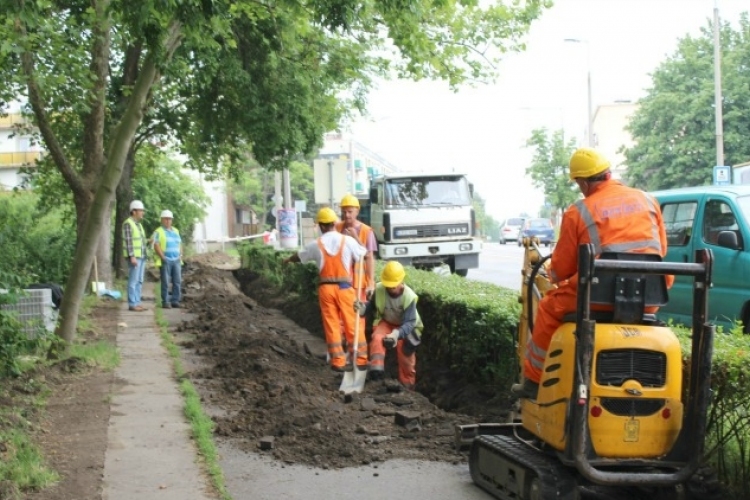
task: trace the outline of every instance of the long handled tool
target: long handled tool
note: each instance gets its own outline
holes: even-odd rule
[[[345,394],[357,393],[362,391],[364,388],[367,372],[366,368],[361,370],[356,366],[356,362],[359,344],[359,330],[360,320],[359,313],[356,313],[355,318],[353,346],[351,354],[351,361],[352,371],[345,372],[339,390]],[[363,258],[356,263],[357,270],[355,272],[356,296],[356,300],[359,300],[361,295],[363,263]]]

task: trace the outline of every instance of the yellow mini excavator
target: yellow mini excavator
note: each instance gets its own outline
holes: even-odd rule
[[[507,423],[463,425],[457,429],[457,442],[471,444],[469,463],[472,480],[498,499],[519,500],[577,499],[585,497],[616,499],[658,498],[664,500],[708,497],[707,492],[694,490],[696,472],[702,465],[707,410],[709,399],[714,326],[707,323],[707,295],[711,277],[712,254],[705,250],[697,252],[693,263],[662,262],[658,256],[639,254],[595,254],[593,245],[580,246],[577,311],[567,316],[551,339],[536,400],[522,399],[519,404],[520,416]],[[666,275],[686,275],[694,278],[692,344],[689,363],[684,364],[680,343],[669,327],[644,311],[648,307],[667,303]],[[522,308],[517,346],[519,359],[523,362],[538,302],[553,287],[546,275],[545,263],[549,256],[543,257],[536,240],[524,238],[525,252],[521,296]]]

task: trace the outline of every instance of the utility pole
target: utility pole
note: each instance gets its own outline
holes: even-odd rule
[[[717,0],[715,0],[713,34],[714,56],[714,76],[715,98],[715,125],[716,147],[716,166],[724,166],[723,129],[723,115],[722,108],[723,104],[721,78],[721,55],[720,32],[720,20]]]

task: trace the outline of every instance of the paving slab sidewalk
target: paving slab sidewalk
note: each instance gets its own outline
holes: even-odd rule
[[[129,311],[127,301],[123,301],[120,309],[117,334],[117,344],[122,361],[115,371],[116,385],[113,390],[103,482],[103,500],[187,500],[210,500],[216,498],[198,462],[199,456],[190,435],[190,429],[183,411],[184,402],[173,374],[173,364],[163,346],[155,319],[154,302],[145,302],[148,311],[140,312]],[[143,285],[143,296],[154,296],[154,284],[146,281]]]

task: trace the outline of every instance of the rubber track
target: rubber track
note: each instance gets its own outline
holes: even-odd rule
[[[574,500],[579,498],[576,480],[565,467],[554,457],[543,454],[518,441],[511,436],[495,435],[483,435],[476,437],[473,445],[491,451],[506,461],[526,469],[533,471],[540,480],[542,487],[542,499]],[[502,500],[518,500],[516,496],[505,495],[503,491],[499,490],[493,485],[480,479],[482,487],[494,496]],[[475,463],[476,455],[472,453],[470,461],[470,468],[479,468],[481,464]]]

